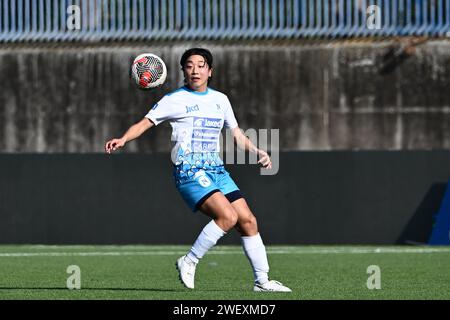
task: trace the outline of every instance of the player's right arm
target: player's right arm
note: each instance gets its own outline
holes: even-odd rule
[[[115,138],[108,141],[105,145],[105,153],[109,153],[123,147],[126,143],[137,138],[150,128],[154,126],[154,124],[149,118],[145,118],[137,123],[131,126],[121,138]]]

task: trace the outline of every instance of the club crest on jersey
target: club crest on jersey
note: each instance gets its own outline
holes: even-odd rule
[[[199,111],[199,106],[197,105],[193,105],[195,106],[186,106],[186,113],[189,113],[195,111]]]
[[[199,170],[194,176],[194,179],[197,179],[201,186],[206,188],[207,187],[211,185],[211,182],[209,178],[208,178],[203,170]]]

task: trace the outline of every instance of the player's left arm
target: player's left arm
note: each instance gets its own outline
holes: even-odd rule
[[[243,132],[239,127],[230,102],[227,97],[224,102],[225,110],[224,124],[226,128],[231,130],[235,141],[238,147],[246,151],[256,154],[259,158],[258,163],[267,169],[272,169],[272,162],[270,157],[265,150],[257,148]]]
[[[272,169],[272,162],[270,157],[266,151],[258,148],[254,145],[248,137],[244,135],[243,131],[242,131],[238,126],[232,129],[232,133],[238,147],[244,150],[257,154],[259,159],[257,164],[261,164],[264,167],[268,169]]]

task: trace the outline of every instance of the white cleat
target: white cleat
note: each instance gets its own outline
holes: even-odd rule
[[[273,280],[271,280],[261,284],[255,283],[253,290],[253,291],[258,292],[292,292],[292,290],[281,283],[277,281]]]
[[[179,273],[179,278],[184,285],[188,288],[190,289],[194,289],[194,279],[196,267],[196,264],[193,262],[191,262],[186,259],[186,254],[178,259],[175,265]]]

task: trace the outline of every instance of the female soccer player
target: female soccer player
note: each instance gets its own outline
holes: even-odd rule
[[[182,283],[188,288],[193,289],[196,265],[209,249],[213,247],[221,237],[235,227],[241,235],[244,251],[252,266],[255,280],[254,291],[267,291],[290,292],[291,290],[277,281],[268,279],[269,267],[265,247],[258,231],[257,222],[240,191],[228,173],[224,168],[224,164],[219,155],[219,136],[223,127],[231,129],[235,140],[239,147],[257,154],[261,165],[270,169],[272,164],[269,156],[265,151],[255,147],[239,128],[227,96],[208,87],[212,72],[213,57],[208,50],[201,48],[191,48],[183,54],[180,62],[185,79],[185,85],[177,90],[164,96],[148,113],[141,121],[131,126],[121,138],[108,141],[104,149],[108,153],[122,147],[128,142],[139,137],[142,133],[166,120],[170,121],[173,128],[172,139],[175,143],[172,153],[174,168],[173,173],[176,187],[187,204],[194,212],[199,210],[213,219],[203,229],[188,253],[177,260],[176,265]]]

